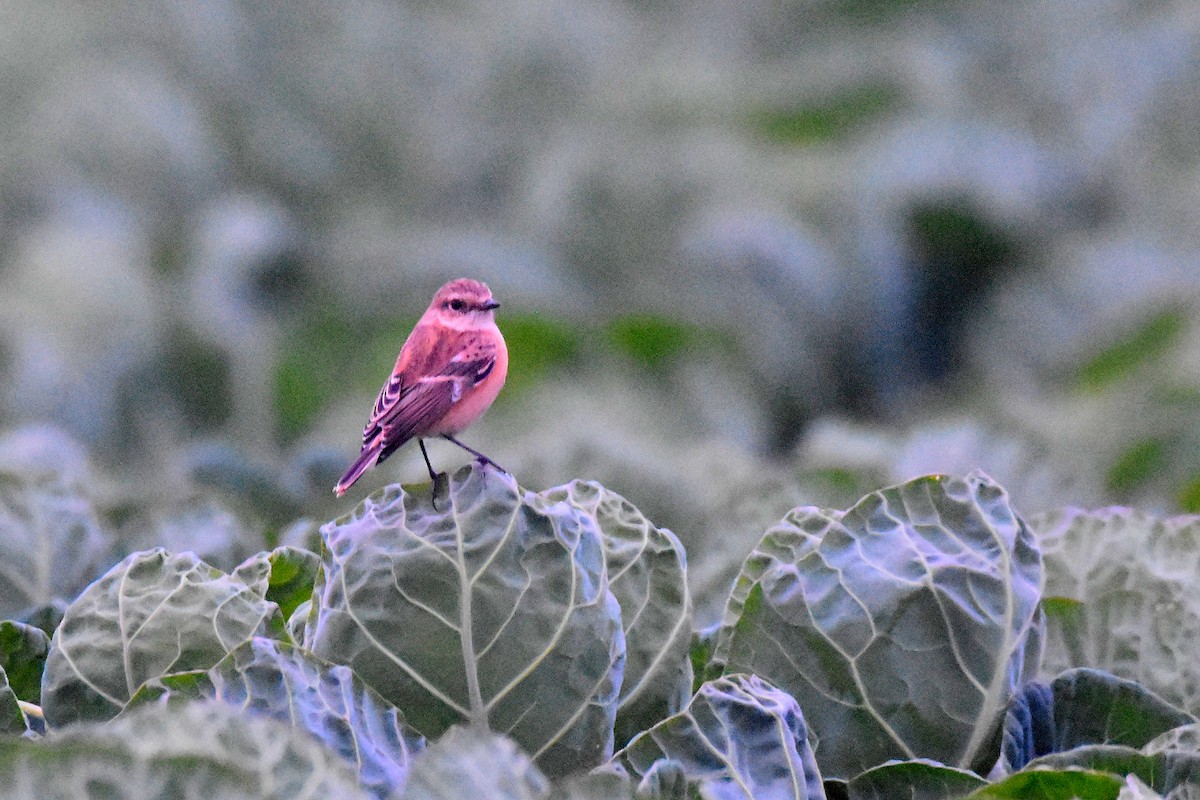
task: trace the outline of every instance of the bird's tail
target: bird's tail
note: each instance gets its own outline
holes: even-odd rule
[[[335,487],[334,492],[339,497],[359,479],[364,472],[374,466],[378,461],[382,449],[377,445],[362,451],[356,460],[338,482]]]

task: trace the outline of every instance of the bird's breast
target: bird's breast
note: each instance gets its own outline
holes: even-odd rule
[[[495,362],[493,367],[485,378],[464,391],[461,397],[449,410],[430,435],[449,434],[457,434],[475,422],[493,403],[504,384],[507,375],[508,359],[507,349],[502,336],[496,331],[496,343]]]

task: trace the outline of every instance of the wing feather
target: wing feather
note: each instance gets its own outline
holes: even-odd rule
[[[430,326],[420,325],[415,329],[403,348],[392,375],[382,388],[363,434],[363,451],[378,447],[381,461],[408,440],[421,434],[443,418],[470,389],[489,375],[496,364],[496,345],[473,331],[450,336],[443,335]]]

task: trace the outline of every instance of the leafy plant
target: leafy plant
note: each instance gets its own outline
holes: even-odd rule
[[[612,753],[614,724],[624,669],[625,647],[620,608],[610,589],[597,520],[570,504],[521,492],[512,477],[492,470],[460,470],[451,482],[448,510],[436,511],[429,493],[409,494],[395,487],[368,498],[355,512],[324,529],[326,549],[304,642],[320,657],[345,663],[401,709],[420,733],[434,739],[459,722],[512,736],[548,774],[558,775],[602,763]]]
[[[652,524],[631,502],[598,484],[577,481],[540,492],[525,491],[507,474],[475,465],[456,472],[435,509],[429,488],[387,487],[321,529],[321,554],[287,546],[253,555],[227,574],[188,554],[155,549],[131,554],[70,600],[68,576],[32,583],[19,618],[0,622],[0,791],[8,797],[217,798],[295,797],[688,800],[695,798],[1107,798],[1184,798],[1200,781],[1200,723],[1196,722],[1194,580],[1200,528],[1196,518],[1160,519],[1126,509],[1058,512],[1024,524],[1001,488],[985,476],[927,476],[869,494],[845,511],[799,507],[768,529],[741,568],[718,627],[694,631],[686,555],[676,535]],[[99,552],[112,545],[77,485],[40,479],[9,482],[7,541],[19,543],[66,522]],[[35,557],[50,576],[90,549],[68,548]],[[64,510],[55,519],[33,508]]]
[[[798,798],[806,800],[824,800],[825,793],[802,714],[794,698],[752,675],[729,675],[704,684],[683,711],[668,718],[633,739],[613,760],[644,782],[661,782],[663,768],[697,786],[703,794],[748,800],[774,798]]]
[[[1040,675],[1047,681],[1068,668],[1084,666],[1102,669],[1136,682],[1191,713],[1200,713],[1200,665],[1196,644],[1200,639],[1200,600],[1193,586],[1200,571],[1200,516],[1157,517],[1133,509],[1113,508],[1090,511],[1068,509],[1032,518],[1030,525],[1037,531],[1046,566],[1047,641]]]
[[[92,504],[79,490],[57,473],[23,474],[0,470],[0,617],[10,618],[31,607],[47,603],[58,597],[72,597],[103,571],[110,554],[110,542],[103,532]]]
[[[712,658],[711,672],[752,672],[795,695],[818,739],[818,760],[826,776],[849,778],[888,759],[933,758],[948,765],[968,769],[994,760],[1000,721],[1010,697],[1037,671],[1043,622],[1039,604],[1043,565],[1032,534],[1012,509],[1004,490],[978,473],[964,480],[932,476],[870,494],[847,512],[796,508],[768,532],[748,558],[731,593]]]
[[[44,665],[49,649],[50,639],[40,628],[14,621],[2,621],[0,625],[0,670],[4,671],[11,687],[17,698],[33,703],[40,703],[40,689]]]
[[[609,587],[619,604],[626,645],[626,658],[616,721],[616,741],[625,742],[654,723],[681,708],[691,693],[692,667],[688,656],[692,632],[692,611],[686,576],[686,555],[676,535],[653,525],[627,500],[596,483],[576,481],[540,494],[547,502],[565,502],[590,514],[597,521],[609,577]]]
[[[151,700],[174,703],[187,700],[209,699],[224,702],[256,716],[270,717],[307,732],[340,757],[356,772],[361,786],[379,798],[388,798],[394,788],[406,782],[412,754],[424,748],[424,739],[406,726],[402,713],[359,680],[348,668],[323,662],[309,652],[275,640],[259,637],[242,644],[209,670],[170,674],[146,683],[130,701],[131,709]]]
[[[193,703],[176,706],[143,708],[105,724],[91,723],[72,726],[41,742],[0,739],[0,771],[6,800],[41,800],[49,797],[68,798],[101,797],[116,800],[142,800],[146,798],[180,798],[184,800],[328,800],[371,800],[339,758],[317,740],[278,721],[243,714],[222,703]]]
[[[204,564],[191,554],[172,555],[160,550],[132,554],[91,585],[69,607],[52,640],[42,681],[42,702],[47,721],[54,726],[82,720],[104,720],[116,715],[146,681],[169,673],[210,667],[253,636],[282,632],[283,621],[277,606],[265,599],[266,571],[254,587]]]

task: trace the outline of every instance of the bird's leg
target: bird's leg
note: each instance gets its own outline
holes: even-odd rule
[[[442,434],[443,438],[455,444],[461,448],[473,454],[480,463],[489,464],[498,470],[507,474],[511,474],[510,472],[480,452],[463,443],[450,434]]]
[[[433,469],[426,450],[423,439],[418,438],[418,443],[424,458],[432,482],[431,497],[431,502],[435,511],[438,511],[437,504],[437,498],[439,494],[439,489],[442,489],[444,493],[448,495],[448,480],[445,473],[438,473]]]
[[[418,438],[418,443],[426,464],[431,479],[435,484],[439,475],[433,469],[422,438]]]

